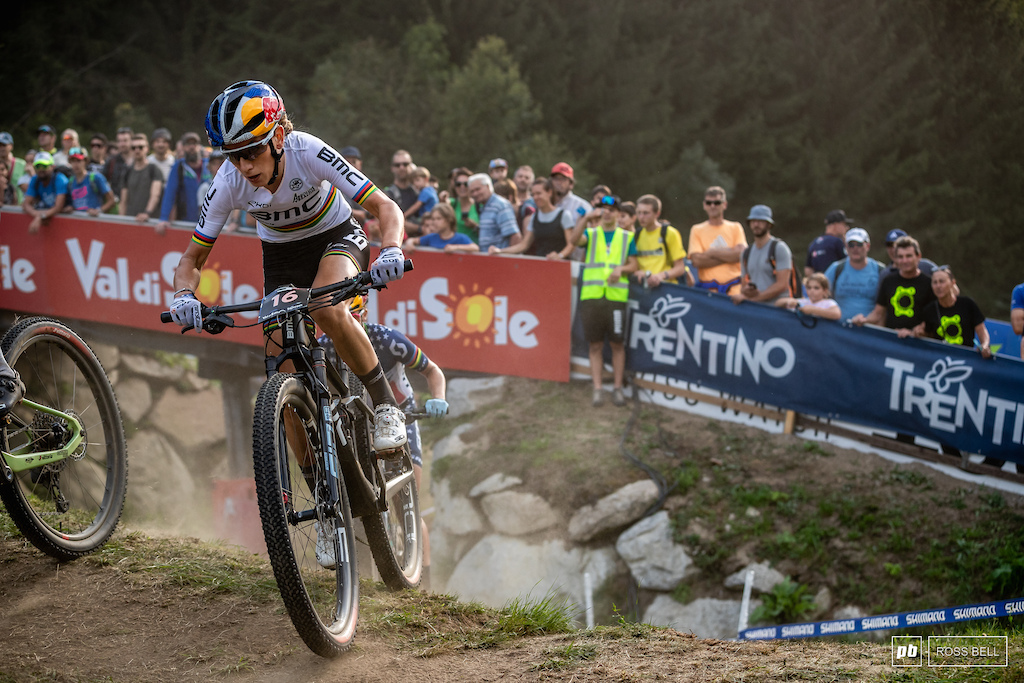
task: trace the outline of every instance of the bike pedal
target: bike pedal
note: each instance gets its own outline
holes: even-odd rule
[[[376,457],[381,460],[390,461],[399,460],[402,456],[404,451],[404,447],[400,447],[389,451],[375,451]]]

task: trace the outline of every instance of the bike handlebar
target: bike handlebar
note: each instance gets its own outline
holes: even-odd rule
[[[310,300],[351,288],[350,296],[344,298],[350,298],[358,294],[362,294],[371,289],[381,289],[387,285],[373,285],[369,271],[362,271],[354,277],[321,287],[310,289]],[[221,306],[208,307],[203,304],[201,309],[204,323],[209,316],[223,316],[234,313],[258,311],[262,303],[262,299],[250,302]],[[403,272],[408,272],[414,269],[412,259],[405,259],[403,266]],[[166,323],[172,322],[170,311],[163,311],[160,316],[161,322]],[[192,328],[185,328],[184,332]]]

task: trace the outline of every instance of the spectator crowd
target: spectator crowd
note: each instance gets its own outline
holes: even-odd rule
[[[801,270],[790,245],[774,234],[777,226],[771,206],[752,205],[743,223],[725,219],[729,199],[723,187],[708,187],[701,203],[707,219],[691,226],[685,248],[682,231],[662,216],[662,201],[651,193],[626,202],[605,185],[594,186],[585,198],[576,193],[574,169],[566,162],[556,163],[545,176],[537,176],[531,165],[519,165],[512,174],[505,158],[492,158],[484,173],[458,166],[448,174],[446,188],[406,150],[397,150],[391,158],[392,182],[383,190],[399,205],[406,219],[405,249],[431,248],[447,252],[526,255],[554,260],[571,259],[583,262],[580,312],[592,356],[600,353],[606,340],[612,344],[615,382],[611,401],[621,405],[625,305],[630,277],[650,288],[675,282],[728,295],[734,303],[760,302],[793,310],[798,314],[893,328],[901,336],[930,337],[977,349],[985,358],[992,355],[984,315],[972,298],[962,295],[951,268],[923,257],[920,243],[898,227],[884,234],[888,264],[870,258],[870,234],[837,208],[825,214],[823,233],[808,245]],[[210,183],[225,159],[221,152],[203,147],[199,134],[187,131],[175,141],[170,131],[159,127],[148,136],[122,126],[111,140],[96,132],[83,148],[77,131],[42,125],[37,130],[37,148],[17,158],[10,133],[0,132],[0,194],[3,204],[20,205],[32,217],[29,232],[37,232],[47,219],[62,212],[113,213],[149,223],[161,234],[171,220],[196,221]],[[1024,333],[1024,282],[1013,289],[1010,318],[1015,334]],[[233,215],[226,230],[252,229],[252,220],[244,215]],[[371,239],[376,235],[373,218],[352,204]],[[355,168],[362,168],[361,153],[353,146],[340,151]],[[594,404],[601,404],[600,363],[594,370]]]

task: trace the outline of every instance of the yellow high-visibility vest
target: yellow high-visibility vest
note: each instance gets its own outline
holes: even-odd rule
[[[580,295],[581,300],[606,298],[611,301],[627,302],[629,289],[628,277],[624,276],[612,285],[607,282],[615,267],[625,264],[633,238],[633,234],[621,228],[615,229],[611,243],[607,244],[604,228],[600,227],[587,229],[588,242],[585,261],[583,267],[583,280]]]

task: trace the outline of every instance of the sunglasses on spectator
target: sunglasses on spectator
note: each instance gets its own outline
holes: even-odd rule
[[[865,243],[860,241],[851,241],[847,243],[847,246],[854,247],[863,247]]]
[[[144,150],[146,149],[146,145],[133,145],[132,144],[131,149],[136,150]]]
[[[616,201],[614,197],[610,195],[606,195],[601,198],[599,204],[605,206],[616,206]]]
[[[718,206],[722,204],[724,202],[721,200],[707,200],[708,199],[704,200],[704,205],[711,205]]]
[[[224,150],[225,155],[233,162],[237,164],[242,160],[253,161],[260,157],[268,147],[268,143],[273,139],[273,135],[268,135],[259,144],[236,151],[232,151]]]
[[[94,143],[90,143],[91,148],[102,148],[107,146],[104,143],[100,142],[96,142]]]
[[[454,184],[455,187],[467,187],[468,185],[468,181],[456,181]]]

